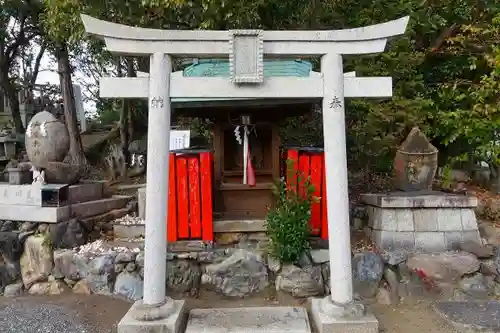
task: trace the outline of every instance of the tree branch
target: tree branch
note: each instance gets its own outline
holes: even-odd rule
[[[432,49],[431,47],[431,52],[435,52],[439,50],[445,42],[447,38],[451,36],[454,33],[455,29],[459,26],[455,23],[448,28],[442,32],[434,43]]]
[[[7,46],[5,52],[6,57],[7,57],[6,61],[9,63],[14,59],[18,51],[20,46],[26,43],[25,28],[26,21],[27,17],[22,11],[20,14],[20,21],[19,19],[20,28],[19,32],[16,37],[13,43]]]
[[[41,46],[40,44],[40,49],[35,60],[34,68],[29,83],[30,87],[32,87],[35,85],[40,69],[41,61],[45,52],[46,48],[46,44],[42,42]]]

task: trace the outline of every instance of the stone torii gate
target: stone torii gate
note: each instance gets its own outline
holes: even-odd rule
[[[100,82],[100,97],[119,98],[148,98],[149,102],[146,208],[144,286],[144,299],[135,304],[119,325],[119,333],[141,331],[140,327],[148,327],[155,332],[166,328],[175,333],[180,329],[183,301],[174,301],[166,296],[165,278],[167,241],[166,236],[169,153],[171,98],[322,98],[325,166],[328,204],[330,271],[331,296],[312,301],[313,318],[320,332],[350,331],[345,325],[358,325],[363,317],[373,324],[363,332],[376,332],[378,326],[375,319],[365,313],[363,306],[353,302],[347,172],[344,98],[349,97],[392,97],[392,79],[388,77],[358,77],[343,74],[342,54],[365,54],[383,52],[389,37],[404,34],[409,18],[405,17],[381,24],[361,28],[326,31],[273,31],[251,30],[212,31],[194,30],[162,30],[139,28],[111,23],[82,15],[86,32],[104,40],[109,51],[118,54],[151,57],[149,77],[126,78],[102,78]],[[172,57],[230,57],[230,78],[218,77],[190,77],[172,76]],[[308,77],[263,77],[263,57],[321,57],[321,75]]]

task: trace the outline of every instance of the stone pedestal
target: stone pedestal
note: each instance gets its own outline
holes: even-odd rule
[[[458,249],[459,244],[465,241],[474,241],[480,243],[480,238],[474,209],[477,205],[477,198],[463,195],[457,195],[434,191],[420,191],[418,192],[395,192],[387,194],[368,194],[362,195],[363,202],[368,205],[369,226],[372,234],[372,239],[379,248],[384,250],[403,249],[429,252],[451,250]]]
[[[178,333],[184,330],[186,319],[186,315],[184,306],[185,300],[178,300],[168,299],[168,304],[158,307],[153,307],[149,310],[145,309],[142,300],[135,302],[119,323],[117,329],[117,333]],[[150,320],[138,320],[142,316],[149,317],[147,316],[160,317],[160,319]],[[165,311],[165,315],[161,315],[163,311]]]
[[[325,298],[313,298],[310,300],[311,304],[311,317],[318,332],[321,333],[378,333],[378,321],[373,314],[365,312],[364,305],[354,303],[343,306],[337,306],[332,303],[328,296]]]

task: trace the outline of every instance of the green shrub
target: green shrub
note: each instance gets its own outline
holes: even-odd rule
[[[296,263],[300,258],[303,253],[310,249],[310,245],[309,241],[310,229],[309,222],[311,214],[311,204],[314,199],[313,196],[314,189],[309,179],[304,179],[299,173],[298,178],[299,182],[303,181],[304,185],[305,193],[295,193],[297,191],[287,190],[285,179],[282,178],[279,183],[275,185],[274,192],[277,198],[276,205],[269,210],[266,218],[267,232],[270,242],[270,255],[284,263]],[[289,164],[288,172],[292,172]]]

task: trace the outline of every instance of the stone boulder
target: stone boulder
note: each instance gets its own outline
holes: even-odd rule
[[[352,261],[353,289],[358,295],[364,298],[370,298],[375,297],[380,283],[383,277],[384,265],[381,257],[373,252],[364,252],[360,253],[356,253],[353,258]]]
[[[141,278],[138,273],[134,272],[122,272],[117,276],[116,281],[114,287],[114,294],[120,296],[124,297],[133,301],[136,301],[143,298],[143,282]]]
[[[105,274],[90,274],[84,279],[80,281],[82,284],[86,284],[91,293],[105,295],[112,295],[114,278],[116,274],[107,273]]]
[[[122,252],[118,253],[115,259],[115,263],[118,264],[134,262],[135,259],[137,255],[137,253],[130,251],[125,251],[127,252]]]
[[[476,273],[476,274],[469,276],[463,278],[459,283],[459,287],[461,291],[472,298],[481,299],[486,298],[494,292],[495,283],[493,279],[486,276],[480,273]]]
[[[52,274],[55,278],[65,278],[76,281],[87,277],[90,273],[89,263],[87,258],[81,255],[74,253],[70,250],[56,250],[53,255],[54,261],[54,268]]]
[[[20,275],[20,268],[18,262],[10,263],[12,262],[2,262],[4,263],[0,263],[0,292],[5,288],[8,286],[12,284],[19,279]]]
[[[77,219],[72,219],[67,221],[59,223],[53,224],[50,227],[50,236],[53,247],[57,249],[67,249],[72,248],[83,245],[87,242],[89,235],[90,231],[86,229],[85,225]]]
[[[28,236],[24,245],[24,252],[21,257],[20,264],[22,281],[27,290],[35,283],[46,281],[53,269],[53,255],[51,247],[48,244],[46,238],[39,236]]]
[[[0,232],[11,232],[17,229],[17,227],[16,222],[15,222],[8,220],[3,220],[5,221],[0,221]]]
[[[177,261],[169,261],[167,264],[167,287],[171,290],[178,293],[186,294],[190,296],[197,296],[199,292],[199,289],[201,281],[201,270],[199,266],[186,260],[179,260]]]
[[[12,262],[18,261],[23,251],[23,243],[29,234],[25,235],[21,235],[15,232],[0,232],[0,256],[9,261]]]
[[[294,265],[288,265],[283,268],[281,272],[277,277],[275,282],[276,290],[286,292],[291,294],[295,297],[309,297],[322,295],[324,292],[322,273],[320,266],[312,266],[301,268]]]
[[[64,282],[57,280],[47,282],[38,282],[32,285],[28,292],[33,295],[59,295],[70,291],[71,290]]]
[[[31,163],[38,168],[46,168],[48,162],[59,162],[63,160],[69,151],[70,145],[70,138],[66,126],[48,111],[42,111],[33,116],[27,127],[25,140],[26,152]]]
[[[457,282],[463,275],[470,274],[477,272],[480,268],[480,263],[476,256],[466,252],[460,251],[458,252],[426,253],[422,253],[411,256],[407,261],[407,265],[410,270],[417,272],[432,280],[436,281]]]
[[[230,257],[219,263],[205,266],[205,273],[202,278],[202,283],[213,287],[215,291],[225,296],[241,297],[264,290],[268,285],[268,275],[267,268],[262,257],[254,253],[241,249],[234,252]]]
[[[115,256],[111,254],[104,254],[92,259],[89,263],[89,273],[84,279],[85,283],[88,287],[91,292],[95,294],[110,295],[113,293],[113,283],[114,283],[116,274],[115,269],[115,264],[114,262]]]
[[[491,245],[483,245],[478,243],[474,241],[467,241],[461,244],[460,245],[460,249],[465,252],[468,252],[472,254],[481,259],[489,258],[493,257],[494,253],[494,247]]]
[[[5,287],[3,294],[4,297],[17,297],[21,295],[23,291],[23,284],[21,283],[13,283],[6,286]]]
[[[113,274],[114,272],[114,262],[115,256],[114,256],[110,254],[105,254],[99,256],[95,258],[90,261],[90,273],[93,274],[97,275],[106,274]]]

